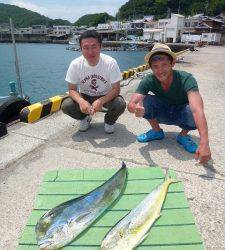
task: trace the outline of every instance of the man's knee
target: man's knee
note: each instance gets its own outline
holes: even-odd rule
[[[157,101],[155,95],[146,95],[144,99],[143,100],[143,104],[145,111],[145,113],[143,117],[144,118],[150,120],[148,119],[152,119],[156,118],[157,110],[157,103],[156,103]]]
[[[181,118],[181,126],[183,129],[190,130],[194,130],[196,129],[196,125],[194,119],[193,114],[191,110],[189,105],[187,105],[183,108]]]
[[[62,111],[67,114],[68,114],[74,105],[73,101],[71,97],[68,97],[62,102],[61,107]]]
[[[112,102],[112,109],[116,110],[121,113],[123,113],[125,111],[126,107],[126,103],[123,97],[121,96],[117,96]]]

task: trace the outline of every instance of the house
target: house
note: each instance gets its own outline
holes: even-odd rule
[[[158,22],[150,22],[146,23],[144,28],[143,31],[143,40],[149,40],[161,42],[169,42],[173,43],[178,42],[181,40],[181,35],[183,30],[184,24],[184,16],[177,14],[171,14],[171,18],[163,19],[159,19]]]
[[[108,30],[110,27],[111,26],[107,23],[101,23],[97,25],[97,30]]]
[[[171,14],[170,22],[167,23],[164,29],[164,41],[170,43],[175,43],[180,41],[184,25],[184,16],[179,14]]]
[[[32,34],[41,35],[39,34],[46,35],[47,35],[48,31],[45,25],[32,25],[31,30]]]
[[[181,42],[187,43],[206,42],[210,44],[219,44],[221,40],[223,27],[223,21],[217,18],[209,17],[208,17],[201,14],[199,15],[194,15],[196,16],[186,18],[185,21],[184,30],[181,38]]]
[[[57,25],[53,26],[53,28],[52,35],[56,36],[60,36],[64,35],[62,36],[70,35],[71,33],[71,27],[66,25],[58,25],[56,26]]]
[[[34,34],[32,32],[32,30],[33,32],[32,27],[27,27],[29,28],[20,28],[16,30],[15,34]]]

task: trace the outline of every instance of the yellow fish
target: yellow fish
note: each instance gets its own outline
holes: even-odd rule
[[[177,182],[180,180],[175,180],[171,178],[166,173],[165,181],[154,189],[138,206],[133,209],[123,218],[107,233],[102,242],[101,247],[102,250],[111,250],[109,249],[118,250],[131,250],[136,247],[148,236],[148,232],[151,227],[161,214],[161,210],[168,190],[169,184]]]

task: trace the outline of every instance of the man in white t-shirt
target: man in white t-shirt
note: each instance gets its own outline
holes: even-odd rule
[[[62,104],[62,108],[63,112],[75,119],[80,120],[79,131],[85,131],[90,127],[91,117],[93,115],[97,112],[101,111],[104,106],[107,110],[104,120],[104,128],[106,133],[114,133],[114,125],[119,116],[123,113],[126,107],[126,104],[122,96],[120,96],[120,81],[122,77],[118,64],[112,57],[101,53],[101,45],[102,43],[100,35],[94,30],[88,30],[81,34],[79,41],[82,55],[71,62],[67,72],[66,79],[69,89],[69,97],[64,100]]]

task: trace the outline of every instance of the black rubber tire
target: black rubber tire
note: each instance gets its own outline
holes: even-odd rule
[[[21,110],[25,107],[30,105],[30,102],[22,98],[18,97],[11,96],[8,98],[0,103],[0,122],[7,124],[18,119],[19,119],[19,114]]]
[[[0,139],[3,135],[4,137],[7,133],[7,128],[5,123],[0,122]]]

